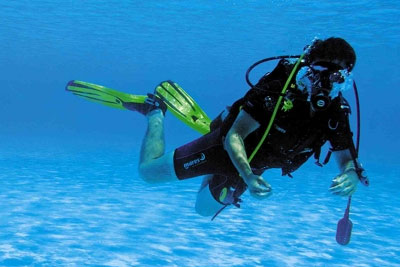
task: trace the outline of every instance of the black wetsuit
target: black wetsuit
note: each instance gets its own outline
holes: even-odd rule
[[[284,99],[293,102],[293,107],[287,111],[279,110],[272,127],[265,141],[251,162],[250,166],[255,174],[260,175],[268,168],[282,168],[282,175],[288,175],[297,169],[315,153],[319,158],[320,148],[328,140],[333,150],[341,150],[349,148],[352,144],[352,140],[348,120],[349,107],[346,100],[339,94],[331,103],[327,110],[311,113],[310,103],[307,99],[308,95],[298,89],[293,77]],[[246,188],[237,171],[223,147],[223,140],[241,109],[245,111],[259,123],[260,127],[249,135],[244,141],[246,151],[249,156],[260,141],[267,127],[281,91],[292,70],[294,65],[285,60],[281,60],[275,69],[260,79],[256,86],[247,92],[245,96],[233,104],[227,117],[223,122],[219,117],[212,122],[212,132],[188,144],[176,149],[174,158],[175,170],[179,180],[207,174],[216,174],[210,184],[210,188],[224,188],[227,184],[233,187],[238,186],[243,187],[242,193]],[[219,193],[217,189],[213,194],[217,197]]]

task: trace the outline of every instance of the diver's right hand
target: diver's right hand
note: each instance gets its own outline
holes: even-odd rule
[[[253,174],[245,176],[244,180],[247,185],[251,195],[255,198],[259,199],[263,199],[267,198],[272,195],[272,188],[270,184],[263,179],[263,177]]]

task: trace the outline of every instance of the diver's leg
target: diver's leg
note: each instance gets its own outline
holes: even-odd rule
[[[211,181],[214,176],[212,175],[208,175],[203,178],[203,179],[202,183],[198,192],[197,195],[195,207],[196,212],[200,215],[205,216],[212,216],[216,214],[224,205],[217,201],[212,194],[209,186],[209,182]]]
[[[147,113],[148,125],[141,149],[139,167],[139,172],[142,179],[150,183],[157,183],[177,180],[177,178],[174,169],[173,159],[174,151],[164,154],[165,147],[164,132],[164,115],[160,108]]]
[[[156,158],[158,158],[164,154],[165,147],[164,130],[164,116],[160,108],[152,111],[147,115],[148,123],[147,130],[144,138],[142,143],[140,155],[140,163],[146,163]]]
[[[240,197],[245,191],[247,187],[243,180],[240,176],[236,175],[230,176],[228,177],[216,174],[218,175],[211,175],[204,178],[196,199],[196,207],[195,205],[196,212],[203,216],[211,216],[216,214],[222,207],[233,204],[238,207],[241,201]]]

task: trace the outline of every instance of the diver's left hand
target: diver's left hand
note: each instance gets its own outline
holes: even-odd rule
[[[356,191],[359,180],[358,176],[353,167],[352,169],[345,170],[342,174],[335,177],[332,181],[332,183],[329,189],[330,192],[336,195],[343,196],[350,196]]]

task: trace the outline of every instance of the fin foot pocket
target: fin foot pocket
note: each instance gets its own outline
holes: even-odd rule
[[[189,126],[202,134],[207,134],[210,130],[209,125],[210,127],[211,120],[195,101],[176,83],[170,80],[168,80],[161,83],[156,87],[155,91],[155,95],[161,99],[166,105],[171,113],[179,119]]]

